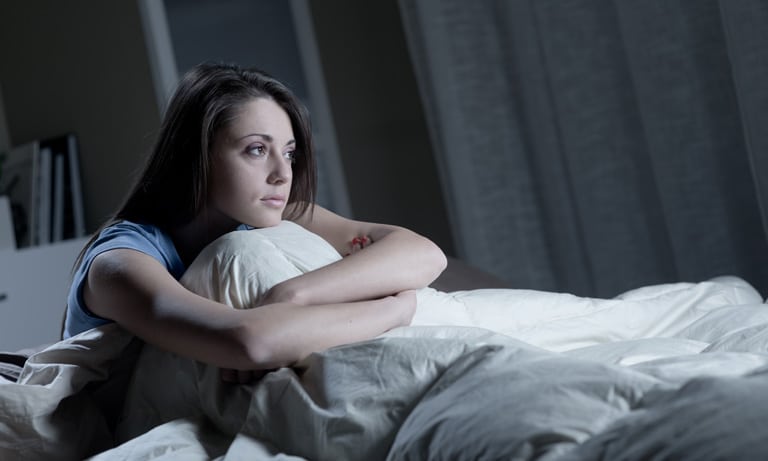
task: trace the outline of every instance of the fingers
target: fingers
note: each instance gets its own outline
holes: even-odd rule
[[[350,251],[347,255],[353,254],[359,251],[373,243],[372,239],[368,236],[359,236],[352,239],[349,243]]]

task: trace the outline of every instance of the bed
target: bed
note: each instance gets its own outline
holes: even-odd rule
[[[44,348],[1,356],[0,379],[0,459],[185,460],[289,460],[532,459],[543,460],[754,459],[768,456],[768,306],[761,294],[739,277],[726,276],[695,283],[677,283],[640,287],[610,299],[593,299],[564,294],[502,288],[478,288],[449,291],[432,287],[419,291],[417,313],[411,326],[395,329],[372,340],[337,347],[310,355],[292,368],[277,369],[253,384],[222,383],[217,369],[145,345],[115,325],[103,326]],[[191,289],[240,309],[258,299],[272,284],[336,260],[340,256],[320,238],[289,222],[273,228],[228,234],[207,247],[181,280]]]

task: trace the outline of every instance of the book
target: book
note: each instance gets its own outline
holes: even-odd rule
[[[65,173],[64,169],[65,163],[65,153],[55,152],[53,166],[54,177],[52,194],[53,200],[53,214],[51,236],[51,241],[56,242],[64,239],[64,221],[65,189],[64,185],[65,177]]]
[[[12,218],[11,217],[11,210],[10,201],[8,197],[4,195],[0,195],[0,250],[7,249],[16,249],[16,244]]]
[[[48,138],[26,144],[13,149],[4,155],[0,179],[0,195],[13,193],[12,202],[18,204],[14,219],[17,247],[40,245],[65,240],[82,237],[86,235],[79,165],[77,137],[73,132],[62,135]]]
[[[72,210],[71,214],[73,222],[73,238],[78,238],[86,235],[85,220],[85,216],[83,204],[82,190],[79,160],[79,150],[77,138],[75,134],[69,134],[67,138],[68,146],[68,163],[71,204]]]
[[[52,175],[52,152],[50,147],[41,144],[39,151],[39,167],[37,170],[37,175],[34,179],[37,185],[32,187],[37,193],[33,200],[33,205],[36,216],[35,228],[33,226],[33,245],[41,245],[50,243],[51,229],[51,213]]]
[[[49,235],[49,242],[55,242],[74,237],[74,231],[72,227],[71,219],[66,219],[71,215],[70,196],[69,171],[68,152],[69,146],[68,135],[46,139],[40,145],[45,149],[50,149],[52,161],[50,165],[51,169],[50,208],[47,212],[50,218],[48,229],[41,230]],[[46,213],[45,209],[41,209],[40,213]]]
[[[39,147],[39,141],[33,141],[12,148],[1,155],[0,194],[8,197],[10,203],[16,247],[20,248],[32,245],[32,232],[36,224],[36,213],[34,207],[37,193],[34,179],[37,175]]]

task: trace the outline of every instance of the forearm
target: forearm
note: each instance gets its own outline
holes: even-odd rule
[[[364,300],[390,295],[406,290],[423,288],[431,283],[445,269],[446,259],[440,248],[427,239],[405,229],[398,229],[379,236],[371,236],[373,243],[362,250],[353,253],[335,263],[286,281],[275,288],[277,299],[290,300],[303,304],[318,304]]]
[[[265,369],[289,366],[313,352],[344,344],[370,339],[395,327],[409,324],[415,310],[415,294],[411,293],[368,301],[307,306],[287,303],[270,304],[256,309],[240,311],[247,319],[241,332],[241,339],[247,346],[249,353],[248,363],[239,364],[236,368],[246,369],[250,368]]]
[[[146,341],[166,350],[220,367],[243,370],[263,370],[289,366],[311,353],[339,345],[369,339],[398,326],[409,325],[415,310],[415,294],[411,293],[365,301],[306,306],[288,303],[275,303],[252,309],[237,310],[191,294],[170,299],[156,298],[151,316],[135,317],[123,325]]]
[[[137,316],[120,323],[146,341],[169,351],[220,367],[244,370],[272,369],[291,365],[311,353],[339,345],[369,339],[395,327],[409,324],[415,311],[416,300],[413,292],[366,301],[305,306],[291,303],[275,303],[252,309],[238,310],[192,294],[179,291],[176,296],[159,296],[152,302],[154,306],[149,316]]]
[[[289,365],[311,353],[336,345],[371,338],[396,326],[409,324],[415,310],[416,301],[414,292],[400,293],[396,296],[363,302],[304,306],[293,304],[270,304],[257,309],[237,310],[196,294],[183,287],[153,258],[136,250],[116,249],[104,252],[94,259],[83,289],[83,296],[89,310],[95,314],[114,321],[144,341],[164,350],[220,367],[244,370],[267,369]]]

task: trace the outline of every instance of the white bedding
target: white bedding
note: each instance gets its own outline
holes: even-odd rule
[[[115,325],[101,327],[56,344],[29,359],[18,383],[0,381],[0,459],[79,459],[100,452],[93,460],[129,459],[543,459],[582,460],[605,459],[753,459],[768,455],[768,403],[768,305],[749,284],[733,276],[708,281],[641,287],[609,301],[525,290],[477,290],[449,293],[423,289],[413,326],[395,329],[375,339],[312,354],[294,368],[279,369],[251,386],[221,383],[217,369],[142,345]],[[323,240],[288,222],[274,228],[229,234],[206,249],[183,277],[183,283],[201,293],[239,308],[250,307],[272,284],[340,258]]]

